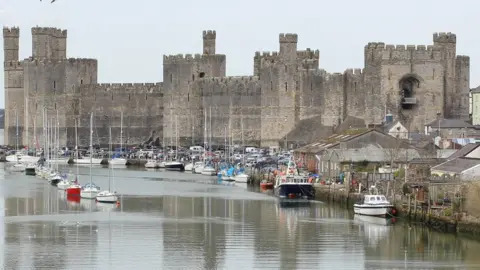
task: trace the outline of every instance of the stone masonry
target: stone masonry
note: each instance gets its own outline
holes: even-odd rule
[[[20,145],[31,145],[42,141],[44,129],[43,112],[50,118],[58,116],[61,145],[75,145],[75,126],[82,146],[88,144],[90,112],[94,114],[94,144],[108,143],[108,131],[111,126],[113,142],[117,144],[120,139],[120,119],[123,111],[123,141],[131,146],[150,141],[172,146],[178,141],[179,145],[203,144],[204,140],[223,145],[227,138],[237,144],[244,144],[266,147],[279,145],[279,141],[301,120],[320,116],[323,126],[337,126],[348,116],[363,118],[368,125],[382,125],[386,113],[391,113],[396,118],[408,123],[410,130],[422,130],[424,124],[436,119],[438,112],[445,117],[468,117],[469,69],[469,56],[456,56],[456,35],[451,33],[437,33],[433,35],[433,45],[386,45],[380,42],[370,43],[364,49],[364,69],[348,69],[343,73],[329,73],[319,67],[319,50],[297,50],[298,36],[294,34],[279,34],[279,52],[256,52],[253,58],[253,76],[226,77],[226,55],[216,53],[216,31],[203,31],[203,54],[163,56],[163,82],[139,84],[97,84],[97,59],[67,59],[67,30],[34,27],[32,31],[33,48],[31,57],[20,61],[18,55],[20,30],[16,28],[4,28],[5,122],[5,144],[15,145],[17,124]]]

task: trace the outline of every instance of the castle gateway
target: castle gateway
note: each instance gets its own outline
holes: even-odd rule
[[[75,126],[77,126],[81,145],[87,145],[89,136],[89,114],[93,111],[95,116],[94,139],[97,144],[106,144],[108,140],[108,129],[111,125],[114,144],[120,141],[120,118],[123,111],[123,142],[133,146],[144,143],[175,144],[176,139],[183,146],[203,143],[205,130],[215,144],[223,145],[226,136],[238,145],[244,136],[245,144],[263,146],[278,146],[283,137],[303,119],[318,118],[325,128],[339,125],[347,116],[354,116],[365,120],[366,125],[381,125],[387,112],[405,123],[412,130],[422,130],[424,124],[434,120],[439,112],[446,117],[467,117],[469,112],[469,56],[456,56],[456,35],[449,33],[433,34],[433,45],[386,45],[382,43],[369,43],[364,49],[364,69],[348,69],[343,73],[328,73],[319,67],[319,50],[297,50],[297,34],[279,34],[279,52],[256,52],[253,58],[253,76],[226,77],[226,56],[216,52],[216,31],[203,31],[203,54],[163,56],[163,82],[138,84],[97,84],[97,59],[67,59],[67,30],[34,27],[32,31],[32,57],[19,61],[19,44],[20,30],[16,28],[4,28],[5,124],[5,144],[15,145],[18,118],[19,142],[24,145],[35,145],[35,140],[42,141],[45,123],[43,117],[44,111],[50,119],[58,115],[60,145],[75,145]]]

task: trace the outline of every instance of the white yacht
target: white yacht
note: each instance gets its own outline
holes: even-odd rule
[[[387,199],[384,195],[380,195],[374,186],[370,190],[377,194],[363,195],[363,201],[359,203],[354,203],[354,213],[361,215],[383,217],[389,217],[394,216],[395,212],[394,207]]]

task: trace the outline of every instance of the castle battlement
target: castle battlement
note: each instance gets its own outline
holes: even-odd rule
[[[20,29],[17,27],[10,27],[12,28],[7,27],[3,27],[3,37],[19,37],[20,35]]]
[[[363,74],[363,70],[359,68],[354,68],[356,69],[346,69],[344,72],[344,74],[355,75],[361,75]]]
[[[398,45],[386,44],[382,42],[371,42],[366,45],[365,49],[370,52],[376,52],[373,57],[374,61],[379,59],[379,57],[376,53],[380,54],[382,60],[417,60],[442,61],[442,47],[434,45]]]
[[[443,43],[456,43],[456,34],[449,32],[440,32],[438,33],[434,33],[433,36],[433,40],[434,42]]]
[[[456,58],[456,64],[460,67],[469,67],[470,65],[470,58],[469,56],[459,55]]]
[[[319,59],[320,55],[320,51],[318,50],[312,50],[309,48],[305,49],[307,50],[301,51],[297,51],[297,58],[306,59]]]
[[[132,88],[151,87],[159,87],[163,85],[163,83],[159,82],[155,83],[101,83],[97,84],[99,88]]]
[[[210,81],[220,83],[243,82],[242,83],[255,81],[259,81],[259,77],[257,76],[229,76],[227,77],[218,77],[206,78],[202,78],[197,81],[202,82],[206,82]]]
[[[6,69],[10,69],[23,68],[23,61],[5,61],[4,64],[4,68]]]
[[[283,33],[279,34],[279,42],[282,43],[297,43],[298,41],[298,35],[293,33]]]
[[[256,51],[255,54],[255,58],[268,58],[270,59],[278,57],[278,52],[274,51],[273,52],[269,51]]]
[[[48,35],[61,38],[66,38],[67,36],[67,30],[59,29],[60,28],[44,27],[35,27],[31,29],[32,35]]]
[[[216,31],[214,30],[204,30],[203,33],[203,38],[206,39],[216,39]]]
[[[27,61],[36,65],[60,64],[64,63],[70,66],[95,66],[99,63],[97,59],[82,58],[76,58],[60,59],[56,60],[45,58],[39,58],[41,59],[35,58],[36,59],[30,58],[28,58],[23,61]]]
[[[211,60],[211,59],[215,59],[218,61],[222,61],[224,60],[226,56],[221,54],[212,55],[200,54],[178,54],[176,55],[164,55],[163,58],[164,64],[174,63],[189,62],[193,62],[200,61],[208,59]]]

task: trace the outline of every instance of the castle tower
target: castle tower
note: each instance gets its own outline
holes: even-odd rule
[[[434,45],[441,47],[443,51],[442,60],[444,67],[444,86],[443,90],[444,94],[444,107],[443,111],[444,117],[449,117],[453,116],[455,92],[456,92],[455,81],[456,50],[456,34],[450,33],[433,33],[433,39]]]
[[[35,27],[32,30],[32,57],[35,59],[66,59],[67,31],[55,28]]]
[[[22,140],[24,117],[25,104],[23,88],[23,68],[21,62],[19,62],[19,45],[20,29],[15,27],[12,28],[3,28],[4,48],[4,73],[5,95],[5,120],[4,143],[7,145],[15,145],[17,138],[17,118],[18,120],[18,141],[21,146]]]
[[[163,61],[164,95],[164,140],[166,145],[175,144],[177,139],[176,134],[178,134],[178,141],[179,145],[190,145],[193,141],[203,142],[203,106],[209,102],[203,95],[203,89],[193,87],[197,82],[214,77],[225,77],[226,73],[226,55],[216,54],[215,45],[216,32],[212,30],[203,31],[203,54],[194,54],[164,56]]]
[[[281,60],[286,61],[292,62],[296,60],[297,56],[297,51],[298,35],[296,34],[292,34],[288,33],[290,34],[280,34],[279,37],[280,49],[279,53]]]
[[[203,54],[206,55],[215,55],[216,47],[216,31],[209,30],[207,31],[203,31]]]

